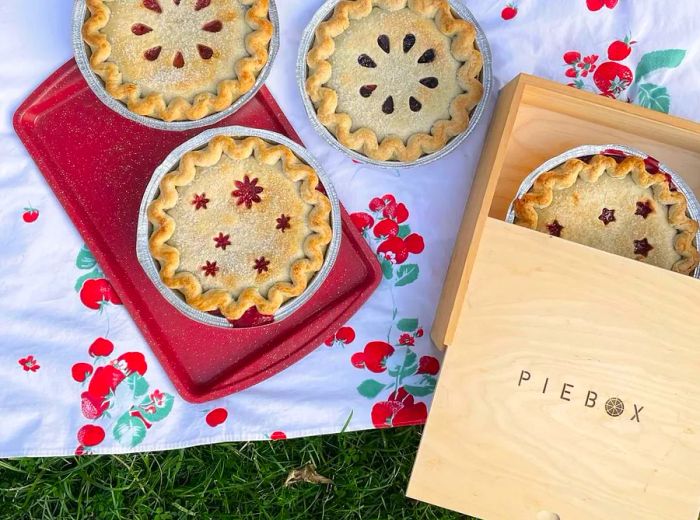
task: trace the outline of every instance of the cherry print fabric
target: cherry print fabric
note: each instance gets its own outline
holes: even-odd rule
[[[0,398],[0,457],[110,453],[155,450],[234,440],[273,440],[344,431],[417,424],[425,422],[443,357],[430,341],[429,332],[471,181],[495,100],[491,98],[487,114],[474,135],[447,158],[413,171],[379,170],[355,163],[326,144],[309,124],[292,76],[301,32],[323,0],[286,0],[277,2],[282,21],[281,48],[267,84],[309,149],[327,169],[352,220],[371,247],[382,267],[383,283],[359,312],[300,363],[246,391],[207,404],[191,405],[180,398],[129,317],[116,294],[12,130],[11,115],[33,88],[71,56],[70,34],[71,2],[24,1],[0,3],[0,27],[2,35],[0,81],[0,183],[3,203],[0,207]],[[466,2],[484,27],[492,46],[496,91],[520,72],[528,72],[600,94],[695,120],[700,119],[700,103],[693,94],[700,79],[700,45],[695,36],[700,20],[700,6],[695,1],[655,2],[648,0],[561,0],[554,2],[527,0],[470,0]]]

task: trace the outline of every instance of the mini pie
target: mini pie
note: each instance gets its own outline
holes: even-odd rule
[[[691,274],[700,262],[700,254],[695,243],[699,223],[688,216],[688,204],[684,195],[680,193],[666,174],[649,171],[643,159],[636,157],[627,157],[619,161],[609,156],[597,155],[587,160],[571,159],[553,170],[538,176],[529,192],[514,201],[515,223],[536,230],[612,253],[685,274]]]
[[[269,0],[86,0],[90,15],[83,25],[82,34],[91,51],[89,59],[91,69],[103,80],[107,92],[137,114],[167,121],[197,120],[227,108],[254,86],[258,75],[269,59],[269,48],[273,33],[273,26],[269,18]]]
[[[476,28],[470,22],[455,17],[447,0],[343,0],[337,4],[329,18],[318,26],[313,44],[307,56],[308,74],[306,90],[316,110],[319,120],[342,145],[375,160],[411,162],[444,148],[450,140],[467,129],[471,113],[483,97],[483,86],[479,78],[483,67],[483,58],[476,45]]]
[[[319,189],[319,179],[314,169],[304,163],[286,146],[269,144],[258,137],[239,138],[216,136],[203,149],[186,153],[180,161],[178,169],[166,174],[160,182],[160,193],[148,208],[148,218],[153,227],[149,240],[150,253],[160,264],[160,276],[167,287],[178,290],[191,307],[205,312],[218,311],[230,320],[237,320],[253,305],[264,315],[273,315],[284,302],[302,294],[313,275],[321,269],[332,234],[330,220],[331,204],[327,196]]]

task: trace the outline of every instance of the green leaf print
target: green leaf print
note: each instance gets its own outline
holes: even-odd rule
[[[664,113],[668,113],[670,109],[670,96],[666,87],[652,84],[643,84],[639,86],[639,91],[637,97],[637,103],[644,107],[652,109]]]
[[[80,269],[84,270],[88,270],[94,268],[97,264],[97,262],[90,250],[83,246],[80,251],[76,260],[76,266]]]
[[[398,235],[399,238],[404,238],[408,236],[411,232],[410,226],[408,224],[404,224],[399,226]]]
[[[424,375],[420,384],[416,385],[404,385],[405,390],[410,394],[416,397],[424,397],[433,393],[434,393],[436,384],[437,381],[435,377],[428,375]]]
[[[417,329],[419,324],[418,319],[413,318],[407,319],[409,318],[403,318],[397,323],[397,327],[400,331],[405,332],[413,332]]]
[[[78,278],[74,287],[75,291],[78,292],[82,289],[83,284],[90,279],[95,279],[102,278],[103,274],[97,266],[91,271]]]
[[[635,73],[635,84],[640,82],[646,76],[652,72],[664,68],[675,68],[681,64],[687,52],[681,49],[667,49],[669,50],[654,51],[644,55],[637,66]]]
[[[150,396],[145,398],[139,407],[139,410],[146,420],[153,422],[161,421],[169,415],[173,407],[174,399],[173,395],[165,393],[163,396],[161,405],[156,407],[154,412],[152,408],[148,408],[148,405],[152,403]]]
[[[113,429],[113,434],[116,440],[122,445],[128,447],[135,447],[143,441],[146,435],[147,430],[143,421],[136,417],[132,416],[127,412],[117,421]]]
[[[401,365],[397,365],[388,370],[389,375],[393,377],[397,377],[397,376],[401,379],[408,376],[413,375],[417,371],[418,367],[418,358],[415,352],[411,350],[407,350],[406,355],[402,364]]]
[[[134,402],[138,402],[138,400],[147,395],[149,384],[144,377],[137,373],[133,373],[127,377],[125,381],[128,387],[132,393]]]
[[[418,265],[414,264],[405,264],[400,266],[397,272],[397,280],[395,286],[399,287],[407,285],[415,281],[418,277],[419,273],[419,269]]]
[[[393,277],[393,265],[391,262],[384,258],[380,259],[381,267],[384,277],[389,280]]]
[[[374,398],[387,386],[373,379],[367,379],[360,384],[357,388],[358,392],[363,396],[369,398]]]

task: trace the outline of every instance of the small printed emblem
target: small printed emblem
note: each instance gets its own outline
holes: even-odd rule
[[[607,400],[605,404],[605,409],[608,414],[612,417],[618,417],[622,415],[624,411],[624,405],[623,401],[616,397],[614,397]]]

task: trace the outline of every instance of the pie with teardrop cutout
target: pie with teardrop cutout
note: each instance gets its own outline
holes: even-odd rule
[[[205,312],[218,311],[230,320],[237,320],[254,305],[261,314],[272,315],[287,301],[302,294],[313,276],[321,269],[332,237],[330,199],[319,188],[319,179],[315,170],[301,160],[286,146],[267,142],[256,137],[240,138],[216,136],[202,149],[184,154],[177,169],[165,175],[160,183],[160,193],[147,209],[152,229],[149,239],[150,252],[160,265],[160,276],[166,286],[179,291],[191,307]]]
[[[476,44],[477,31],[473,24],[458,17],[451,8],[447,0],[345,0],[338,3],[328,19],[318,25],[313,44],[307,56],[308,76],[306,82],[306,91],[314,105],[319,120],[342,145],[374,160],[412,162],[442,149],[455,137],[468,128],[471,113],[482,99],[484,89],[480,77],[483,67],[483,58]]]
[[[269,0],[85,0],[90,13],[82,28],[83,38],[90,48],[89,59],[90,67],[102,80],[109,95],[122,102],[134,113],[166,121],[196,120],[224,110],[253,88],[259,74],[268,61],[270,44],[274,29],[269,17]]]
[[[620,159],[604,155],[597,155],[586,159],[571,159],[553,170],[539,175],[528,192],[514,201],[515,223],[533,229],[605,251],[685,274],[692,274],[700,262],[697,244],[698,222],[689,217],[687,199],[677,188],[670,177],[654,168],[650,171],[644,160],[633,156]]]

